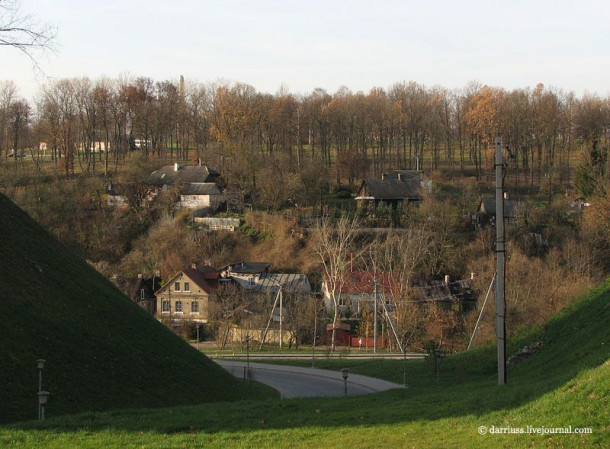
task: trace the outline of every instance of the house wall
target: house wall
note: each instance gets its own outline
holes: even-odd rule
[[[195,210],[210,207],[217,209],[224,200],[225,200],[224,195],[181,195],[180,207]]]
[[[173,279],[167,287],[157,293],[156,315],[158,319],[169,318],[177,320],[190,320],[207,323],[209,318],[209,295],[198,287],[188,276],[182,274],[178,277]],[[192,313],[192,302],[198,302],[199,313]],[[182,312],[177,312],[177,303],[180,301],[182,305]],[[169,311],[164,311],[164,305],[169,301]],[[185,283],[189,284],[189,291],[185,291]],[[175,283],[180,283],[180,288],[176,289]]]

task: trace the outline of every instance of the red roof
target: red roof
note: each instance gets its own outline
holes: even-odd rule
[[[374,293],[375,289],[375,282],[377,285],[377,291],[387,293],[396,292],[400,286],[400,282],[398,278],[391,273],[385,272],[349,272],[344,281],[340,293]]]

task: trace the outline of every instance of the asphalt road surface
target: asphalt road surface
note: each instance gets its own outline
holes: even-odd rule
[[[324,397],[341,396],[345,394],[345,385],[341,372],[310,368],[256,363],[250,362],[251,379],[268,385],[279,391],[282,398],[313,397]],[[402,385],[370,377],[350,373],[347,380],[347,395],[362,395],[395,388],[403,388]],[[218,364],[237,377],[243,378],[247,363],[239,361],[217,361]]]

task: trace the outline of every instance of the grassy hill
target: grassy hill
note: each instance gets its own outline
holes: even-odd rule
[[[72,254],[4,196],[0,194],[0,300],[2,308],[0,324],[0,422],[4,422],[36,418],[38,382],[36,359],[47,359],[43,375],[43,388],[51,393],[48,410],[51,415],[132,407],[154,407],[239,399],[250,395],[235,379],[173,334],[120,292],[85,262]]]

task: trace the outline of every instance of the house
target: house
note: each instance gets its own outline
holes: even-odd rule
[[[286,298],[304,297],[312,294],[312,289],[308,278],[305,274],[297,273],[269,273],[270,264],[265,262],[239,262],[241,263],[230,265],[221,271],[221,280],[230,279],[252,297],[254,295],[254,304],[267,302],[265,301],[256,301],[256,296],[262,295],[266,296],[266,299],[275,298],[281,289],[282,296]],[[279,322],[279,306],[277,306],[273,313],[273,320]]]
[[[107,206],[113,208],[124,209],[129,207],[129,203],[128,194],[134,194],[135,190],[135,186],[133,184],[115,183],[109,182],[105,194],[105,201]]]
[[[399,280],[390,273],[358,272],[350,271],[343,280],[337,283],[338,287],[337,298],[339,308],[342,315],[356,315],[361,313],[364,308],[367,308],[373,303],[376,293],[378,300],[383,300],[386,305],[391,305],[393,296],[399,292],[401,287]],[[322,286],[323,300],[326,310],[330,312],[334,309],[330,282],[324,278]]]
[[[381,204],[385,204],[395,209],[404,202],[411,202],[417,204],[422,201],[422,190],[431,190],[431,183],[423,180],[423,175],[421,171],[404,170],[395,170],[383,175],[381,179],[364,179],[360,187],[356,196],[356,200],[359,208],[365,208],[372,213]]]
[[[148,181],[150,185],[154,187],[156,194],[161,194],[166,192],[171,188],[177,189],[180,194],[180,201],[178,205],[181,208],[191,209],[197,211],[201,211],[199,215],[217,210],[222,204],[226,203],[226,197],[223,191],[224,187],[224,183],[218,172],[204,165],[190,166],[183,166],[177,163],[173,165],[163,167],[151,173]]]
[[[339,307],[342,315],[358,316],[365,308],[371,309],[376,294],[379,301],[378,305],[391,313],[397,301],[406,300],[421,304],[434,303],[445,308],[455,309],[463,312],[471,310],[477,306],[478,293],[471,285],[471,280],[458,280],[450,282],[448,277],[443,280],[435,280],[427,282],[417,282],[412,286],[404,285],[399,278],[391,273],[350,272],[340,287],[338,295]],[[325,279],[322,285],[324,305],[329,312],[334,309],[328,283]]]
[[[173,323],[186,320],[203,323],[208,323],[209,303],[218,290],[219,273],[211,267],[207,266],[199,268],[194,264],[192,267],[181,271],[175,275],[162,287],[156,291],[157,302],[156,315],[159,320],[166,319]]]
[[[482,198],[479,204],[476,212],[473,217],[473,222],[477,228],[481,228],[489,224],[495,223],[496,213],[496,202],[495,198]],[[512,221],[516,220],[519,214],[523,212],[526,204],[523,201],[505,198],[504,201],[504,214],[505,220]]]
[[[155,291],[161,286],[161,278],[157,276],[149,278],[144,278],[142,274],[138,274],[137,279],[129,293],[130,298],[146,310],[152,315],[156,315],[156,300]]]
[[[164,191],[173,186],[184,187],[192,183],[216,183],[221,181],[220,174],[216,171],[204,165],[190,166],[184,166],[176,163],[173,165],[165,166],[151,173],[148,180],[149,184],[158,188]]]
[[[181,192],[180,197],[179,207],[184,209],[203,210],[215,211],[227,200],[216,184],[207,182],[203,183],[189,183]]]
[[[227,329],[225,338],[234,341],[242,341],[246,336],[258,342],[290,343],[296,340],[295,317],[289,313],[297,309],[291,306],[310,295],[312,290],[309,280],[305,274],[283,273],[269,273],[270,264],[265,262],[240,262],[229,265],[221,270],[220,284],[226,285],[230,282],[238,287],[243,294],[242,300],[248,315],[247,320],[241,325],[234,325]]]
[[[421,305],[430,304],[434,304],[446,310],[453,310],[463,312],[467,312],[476,309],[478,301],[478,293],[473,284],[472,280],[462,279],[451,281],[447,275],[444,280],[436,280],[425,282],[417,282],[410,289],[410,300]]]
[[[311,293],[312,289],[306,274],[271,273],[265,272],[257,274],[249,274],[246,276],[231,274],[232,280],[245,290],[254,293],[263,293],[274,294],[281,288],[285,292],[301,295],[306,295]]]

